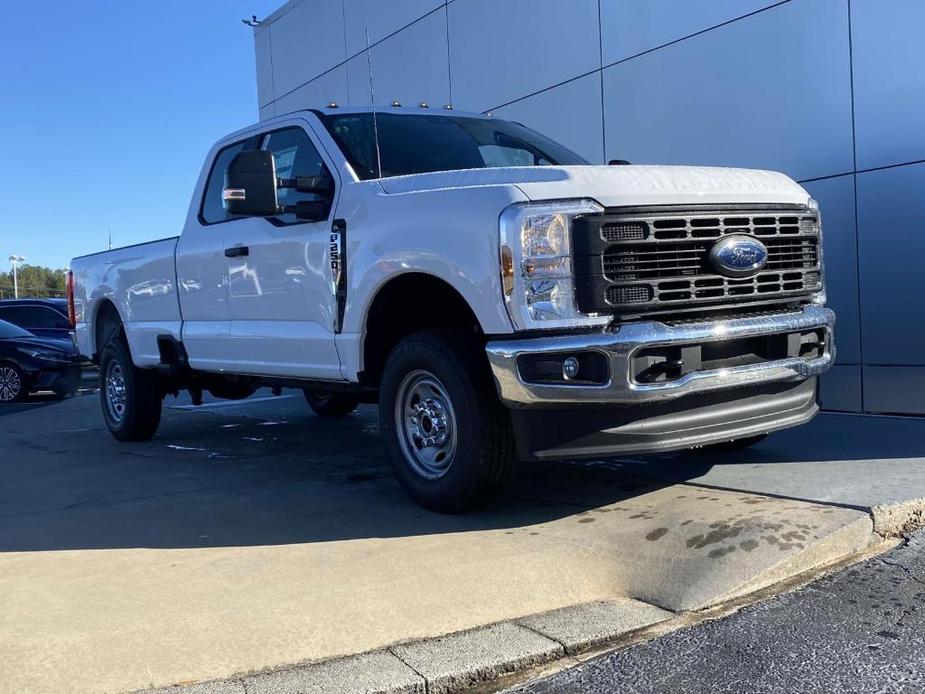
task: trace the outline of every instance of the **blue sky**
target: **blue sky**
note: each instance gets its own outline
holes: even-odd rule
[[[6,269],[10,253],[25,255],[30,263],[65,268],[72,256],[104,249],[110,226],[114,245],[123,245],[179,234],[188,206],[192,187],[210,144],[222,135],[257,120],[255,69],[252,30],[240,23],[242,17],[270,15],[284,0],[102,0],[42,2],[12,1],[2,3],[3,39],[0,43],[0,131],[5,135],[0,158],[0,269]]]

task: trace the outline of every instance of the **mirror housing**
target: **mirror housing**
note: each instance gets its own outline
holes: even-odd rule
[[[266,217],[275,216],[281,212],[277,195],[277,181],[274,156],[271,152],[260,150],[238,152],[231,161],[225,173],[224,188],[222,194],[223,206],[232,215]]]

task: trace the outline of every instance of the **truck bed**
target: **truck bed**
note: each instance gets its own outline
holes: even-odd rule
[[[176,277],[175,255],[179,236],[74,258],[71,267],[75,281],[76,333],[79,350],[86,356],[92,356],[93,348],[92,331],[96,316],[102,304],[108,300],[115,306],[125,326],[132,352],[139,366],[158,364],[159,358],[156,339],[158,335],[171,335],[180,339],[181,320]]]

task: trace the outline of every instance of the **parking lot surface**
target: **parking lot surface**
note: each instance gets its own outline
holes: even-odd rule
[[[282,665],[348,655],[596,601],[619,602],[673,615],[719,602],[862,550],[874,540],[871,508],[925,497],[925,458],[914,454],[925,437],[923,421],[825,416],[800,430],[779,434],[745,455],[686,456],[522,465],[506,497],[485,510],[460,516],[432,515],[407,500],[392,477],[381,446],[374,407],[338,421],[315,418],[297,391],[275,398],[262,393],[247,401],[210,403],[200,409],[170,398],[159,436],[145,444],[119,444],[106,433],[93,395],[0,414],[0,595],[0,691],[122,691],[224,677]],[[427,658],[426,648],[413,646],[397,666],[414,657]],[[903,488],[881,487],[891,474],[902,475]],[[869,449],[850,444],[851,436],[872,437]]]
[[[680,630],[655,641],[626,649],[514,691],[509,694],[554,694],[570,692],[609,694],[741,694],[763,694],[829,692],[920,694],[925,688],[925,537],[920,533],[906,545],[853,568],[825,578],[808,587],[750,607],[730,617],[691,629]]]

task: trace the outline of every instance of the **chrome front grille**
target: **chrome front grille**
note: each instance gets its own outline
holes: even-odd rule
[[[731,304],[782,302],[809,296],[822,290],[819,225],[814,212],[803,208],[769,209],[712,211],[685,210],[616,212],[576,219],[573,242],[575,257],[576,292],[581,310],[588,312],[638,313],[706,308]],[[717,241],[731,234],[742,235],[758,239],[768,250],[767,262],[759,272],[747,278],[731,278],[718,273],[710,261],[710,253]]]

